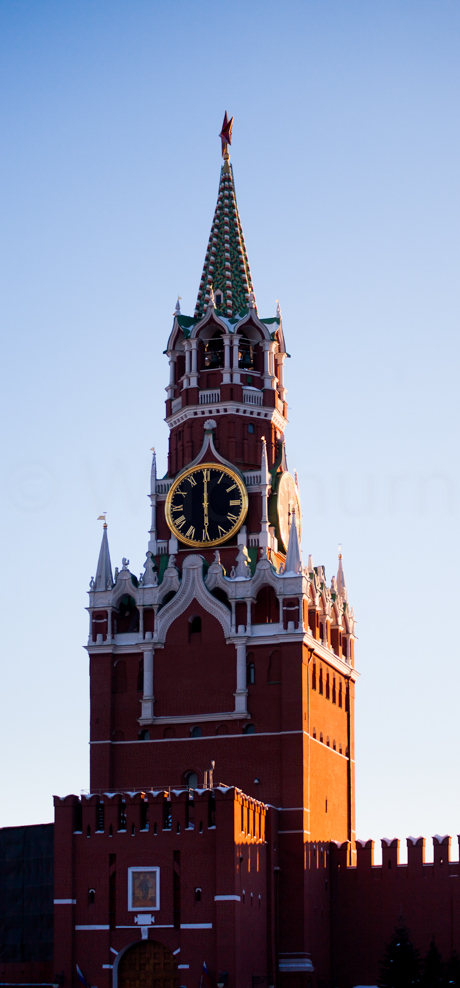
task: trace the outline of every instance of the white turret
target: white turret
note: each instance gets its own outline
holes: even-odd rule
[[[150,538],[148,546],[148,550],[155,556],[157,552],[156,518],[156,502],[157,498],[156,489],[156,482],[157,478],[156,467],[156,458],[155,449],[152,447],[152,464],[151,469],[150,492],[149,496],[151,504],[151,519]]]
[[[262,503],[261,526],[259,540],[260,547],[268,547],[270,544],[270,539],[268,515],[268,494],[271,484],[271,479],[268,467],[266,441],[265,437],[262,437],[261,472],[261,491]]]
[[[113,581],[110,556],[108,543],[107,530],[107,523],[104,521],[103,530],[103,534],[94,584],[94,590],[99,591],[104,591],[113,587]]]
[[[342,558],[341,547],[339,547],[339,559],[337,577],[337,591],[341,597],[342,596],[344,600],[347,600],[347,591],[345,578],[342,563]]]
[[[302,571],[302,561],[295,512],[295,507],[292,512],[288,546],[283,574],[283,576],[292,575],[299,575]]]

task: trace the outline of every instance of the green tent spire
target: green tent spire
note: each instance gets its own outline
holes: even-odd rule
[[[236,198],[232,166],[229,160],[228,143],[223,143],[223,153],[224,163],[221,170],[218,197],[202,274],[195,312],[195,317],[200,317],[204,314],[210,297],[211,289],[214,290],[216,309],[225,317],[237,316],[247,310],[253,288],[247,253]],[[219,292],[223,302],[219,306]]]

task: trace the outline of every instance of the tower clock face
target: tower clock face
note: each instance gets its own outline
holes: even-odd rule
[[[292,514],[295,509],[295,516],[298,534],[300,543],[301,535],[301,510],[299,494],[294,479],[288,472],[284,472],[281,476],[278,488],[277,497],[278,524],[282,542],[286,551],[287,551]]]
[[[205,463],[187,470],[172,484],[167,496],[165,510],[167,523],[173,534],[184,544],[195,547],[202,547],[219,545],[232,537],[244,522],[248,507],[248,497],[245,485],[239,476],[228,468],[222,467],[215,463]]]

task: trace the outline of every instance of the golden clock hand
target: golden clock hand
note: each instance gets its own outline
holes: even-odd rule
[[[204,509],[204,523],[206,530],[208,526],[208,493],[207,489],[208,479],[207,475],[208,471],[204,470],[203,473],[204,495],[203,507]]]

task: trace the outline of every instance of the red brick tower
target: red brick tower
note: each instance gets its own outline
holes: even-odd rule
[[[297,480],[288,473],[285,448],[287,413],[284,367],[286,352],[279,304],[274,318],[259,317],[235,194],[227,130],[217,202],[194,317],[183,316],[178,303],[167,347],[170,371],[165,417],[170,430],[167,474],[158,480],[154,454],[151,485],[152,523],[144,572],[138,580],[129,570],[127,559],[113,579],[105,524],[97,571],[89,592],[91,704],[91,790],[94,794],[200,784],[215,762],[214,782],[235,786],[278,811],[279,897],[278,940],[279,972],[305,973],[312,969],[308,954],[312,951],[306,847],[318,841],[354,841],[354,617],[350,610],[341,562],[328,588],[323,567],[303,566],[300,549],[302,518]]]

